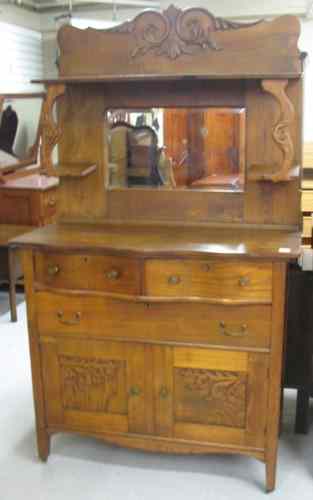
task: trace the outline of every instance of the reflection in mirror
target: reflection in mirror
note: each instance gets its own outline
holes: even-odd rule
[[[107,110],[106,117],[108,128],[109,172],[109,188],[134,187],[148,187],[175,189],[221,190],[242,191],[244,184],[245,147],[245,109],[241,108],[189,108],[116,109]]]
[[[34,165],[37,163],[39,150],[39,127],[43,98],[43,94],[17,94],[13,95],[0,96],[2,103],[2,109],[0,119],[0,174],[9,172],[9,167],[13,169],[29,165]]]

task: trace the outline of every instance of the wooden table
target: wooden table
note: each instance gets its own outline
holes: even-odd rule
[[[32,230],[31,226],[16,225],[10,224],[0,224],[0,281],[6,278],[9,282],[9,296],[11,316],[11,321],[17,321],[16,300],[16,280],[18,276],[17,257],[17,253],[14,246],[9,247],[9,241],[14,238]]]

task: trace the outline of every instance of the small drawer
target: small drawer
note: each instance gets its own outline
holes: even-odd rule
[[[35,255],[35,281],[40,284],[54,288],[62,289],[83,290],[91,290],[133,295],[139,293],[140,287],[140,268],[139,263],[134,259],[124,257],[71,254],[51,253],[37,252]]]
[[[156,260],[147,260],[145,267],[145,294],[149,296],[178,297],[195,297],[220,300],[245,300],[253,302],[272,302],[272,265],[268,263],[253,263],[229,260],[212,260],[208,261],[184,260]]]
[[[40,336],[51,335],[68,335],[89,338],[101,337],[119,340],[123,339],[133,341],[178,343],[246,347],[269,348],[271,331],[271,305],[232,306],[216,305],[210,305],[202,303],[188,304],[166,303],[140,303],[85,295],[71,296],[46,292],[39,292],[35,294],[38,313],[38,328]]]

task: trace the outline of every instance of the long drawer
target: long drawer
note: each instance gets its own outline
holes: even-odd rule
[[[128,294],[139,294],[140,290],[140,269],[139,262],[135,259],[124,257],[115,256],[71,254],[37,252],[35,255],[35,279],[37,283],[57,289],[88,290],[102,291],[115,293]]]
[[[268,348],[270,344],[271,330],[271,306],[267,305],[235,306],[213,305],[200,303],[188,304],[162,303],[150,303],[132,302],[81,295],[77,296],[70,296],[46,292],[37,292],[36,297],[36,304],[39,335],[68,335],[89,338],[100,337],[105,338],[138,340],[156,342],[176,342],[248,347]]]
[[[202,297],[220,300],[226,299],[233,300],[238,300],[242,299],[261,302],[265,301],[272,302],[272,265],[268,263],[255,263],[226,260],[197,261],[193,260],[172,260],[150,259],[145,263],[145,294],[149,296],[178,297]]]

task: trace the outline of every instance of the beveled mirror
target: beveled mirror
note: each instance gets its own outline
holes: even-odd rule
[[[126,188],[188,189],[201,190],[219,190],[242,191],[244,187],[245,153],[245,108],[217,107],[200,108],[186,107],[182,108],[120,109],[111,109],[106,112],[108,148],[108,185],[109,189]]]
[[[44,94],[38,93],[31,93],[27,94],[12,94],[0,95],[0,175],[3,176],[8,173],[18,170],[25,167],[37,164],[38,160],[40,137],[40,119]]]

